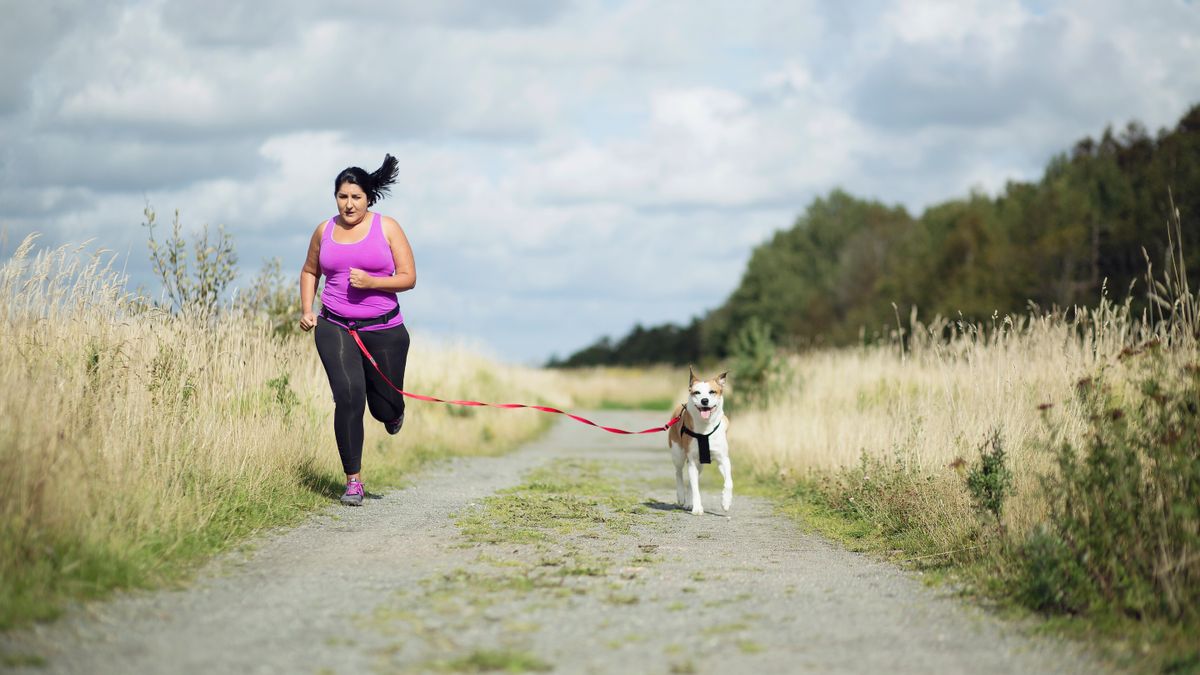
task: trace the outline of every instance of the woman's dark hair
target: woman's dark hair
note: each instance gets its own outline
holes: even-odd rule
[[[398,172],[398,161],[391,154],[386,154],[382,165],[376,171],[369,173],[358,167],[349,167],[340,172],[335,180],[335,195],[343,184],[348,183],[359,186],[366,193],[368,207],[372,205],[389,193],[391,185],[396,181]]]

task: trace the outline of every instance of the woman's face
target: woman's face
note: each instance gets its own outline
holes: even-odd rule
[[[335,194],[339,212],[344,224],[348,226],[354,226],[361,222],[367,213],[367,196],[360,186],[347,182],[339,186]]]

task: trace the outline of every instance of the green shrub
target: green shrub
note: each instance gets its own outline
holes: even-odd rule
[[[1018,581],[1016,594],[1020,602],[1030,608],[1047,613],[1080,613],[1089,607],[1087,574],[1070,548],[1053,528],[1044,525],[1034,529],[1021,547],[1022,573]]]
[[[265,260],[263,266],[246,287],[237,290],[232,304],[233,310],[253,320],[266,321],[271,327],[273,333],[279,337],[300,334],[298,319],[300,313],[299,294],[295,281],[283,273],[281,260],[276,256]]]
[[[1174,365],[1153,345],[1146,351],[1125,354],[1135,386],[1119,391],[1102,376],[1081,380],[1076,390],[1090,425],[1079,448],[1065,441],[1052,448],[1058,470],[1044,479],[1045,492],[1050,501],[1051,521],[1028,538],[1022,546],[1021,596],[1031,607],[1051,611],[1110,610],[1136,618],[1200,619],[1200,464],[1200,368],[1196,364]]]
[[[732,378],[738,389],[740,403],[745,406],[766,405],[773,394],[786,386],[788,371],[785,361],[781,358],[773,338],[770,326],[753,316],[734,336],[730,350]]]
[[[174,308],[178,311],[190,310],[199,312],[203,316],[210,316],[218,309],[225,290],[236,277],[238,259],[231,236],[219,225],[214,234],[206,224],[194,237],[189,255],[188,245],[184,238],[179,212],[175,212],[170,236],[162,242],[155,239],[156,215],[148,203],[144,211],[146,222],[142,225],[148,229],[148,245],[153,271],[160,280]],[[193,262],[189,265],[189,256]]]
[[[1005,498],[1011,493],[1013,476],[1006,464],[1006,457],[1000,432],[996,428],[980,448],[980,461],[968,471],[966,482],[973,504],[978,511],[991,513],[995,520],[999,524]]]
[[[885,535],[903,534],[913,526],[915,513],[919,507],[917,501],[922,480],[907,472],[898,458],[892,462],[864,453],[857,467],[844,470],[826,492],[830,497],[830,505],[841,514],[851,518],[872,523]]]
[[[877,550],[909,554],[909,559],[924,567],[937,567],[976,559],[982,549],[978,524],[973,516],[960,478],[955,474],[924,469],[902,450],[896,450],[890,459],[863,452],[858,465],[800,481],[788,488],[791,503],[807,503],[815,509],[805,515],[825,524],[838,523],[828,532],[857,549]],[[789,483],[785,476],[777,479]]]
[[[285,416],[290,415],[292,411],[299,403],[299,398],[290,385],[290,377],[288,373],[283,373],[279,376],[271,379],[266,382],[266,386],[271,393],[275,404],[279,406]]]

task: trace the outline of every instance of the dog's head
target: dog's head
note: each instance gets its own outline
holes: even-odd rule
[[[726,383],[727,371],[716,377],[708,380],[702,380],[696,377],[692,368],[689,365],[689,391],[686,405],[703,420],[709,420],[714,414],[719,418],[721,414],[723,403],[723,394]]]

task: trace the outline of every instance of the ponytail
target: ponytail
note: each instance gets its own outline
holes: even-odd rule
[[[348,167],[338,174],[335,180],[335,194],[342,185],[347,183],[358,185],[366,194],[368,206],[372,206],[380,199],[388,195],[390,191],[390,187],[396,182],[398,173],[398,161],[391,154],[386,154],[382,165],[375,171],[369,174],[359,167]]]
[[[389,194],[391,186],[395,183],[398,173],[398,160],[390,154],[386,154],[383,163],[377,170],[370,174],[371,187],[368,193],[369,205]]]

